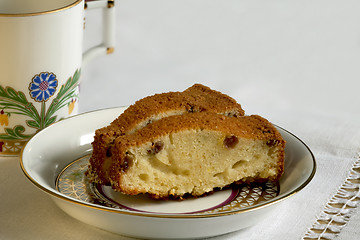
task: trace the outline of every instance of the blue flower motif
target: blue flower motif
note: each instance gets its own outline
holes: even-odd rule
[[[42,102],[42,101],[46,102],[50,97],[54,95],[56,88],[58,85],[58,81],[56,78],[55,74],[46,72],[43,72],[39,74],[34,76],[29,86],[30,94],[31,98],[38,102]]]

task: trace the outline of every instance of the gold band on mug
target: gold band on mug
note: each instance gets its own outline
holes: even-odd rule
[[[20,17],[33,16],[47,14],[57,12],[71,8],[79,4],[83,0],[74,0],[74,2],[70,4],[60,8],[49,10],[36,12],[28,13],[1,13],[0,11],[0,17]]]
[[[115,6],[115,1],[113,0],[108,0],[107,7],[107,8],[111,8]],[[85,1],[84,7],[85,11],[88,7],[88,6],[86,2]]]
[[[10,140],[0,140],[0,155],[18,155],[21,153],[22,149],[25,145],[27,142],[28,141]]]
[[[109,47],[108,49],[107,47],[107,54],[110,54],[114,52],[115,51],[113,47]]]
[[[115,1],[113,0],[108,0],[108,8],[111,8],[115,6]]]

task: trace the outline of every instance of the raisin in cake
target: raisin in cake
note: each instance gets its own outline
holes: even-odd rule
[[[132,195],[146,193],[155,198],[181,197],[187,195],[200,196],[211,191],[215,188],[222,188],[233,183],[239,183],[259,181],[278,181],[283,171],[285,141],[275,127],[262,117],[256,115],[239,117],[235,118],[210,112],[200,112],[191,114],[175,115],[160,119],[132,133],[117,137],[114,144],[110,149],[108,153],[111,159],[106,167],[111,184],[114,189],[123,193]]]
[[[125,134],[130,134],[160,119],[174,115],[179,115],[198,112],[212,112],[228,116],[237,117],[244,115],[244,111],[238,103],[233,98],[214,90],[200,84],[196,84],[182,92],[169,92],[146,97],[138,101],[127,109],[116,119],[108,126],[96,131],[93,143],[93,153],[90,159],[90,165],[87,174],[90,178],[97,182],[104,184],[109,183],[108,174],[108,168],[111,161],[110,150],[113,145],[116,138]]]

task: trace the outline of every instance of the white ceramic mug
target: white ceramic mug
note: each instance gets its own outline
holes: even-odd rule
[[[113,52],[114,47],[114,0],[85,1],[81,0],[0,0],[0,155],[18,155],[25,144],[34,134],[55,122],[77,113],[78,107],[79,80],[83,63],[100,54]],[[83,53],[83,34],[85,23],[85,9],[103,8],[103,42]]]

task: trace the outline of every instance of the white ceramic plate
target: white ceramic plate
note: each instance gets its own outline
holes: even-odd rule
[[[298,138],[282,128],[277,128],[287,142],[285,156],[285,172],[278,185],[267,184],[254,186],[247,186],[219,191],[205,197],[180,201],[156,201],[143,196],[126,196],[112,191],[110,187],[89,184],[84,176],[95,129],[100,128],[107,125],[123,112],[125,108],[113,108],[79,115],[59,122],[45,129],[34,136],[24,148],[21,160],[21,168],[30,181],[50,195],[59,207],[74,218],[94,226],[119,234],[141,238],[169,239],[174,238],[200,238],[214,236],[238,230],[255,224],[269,215],[279,202],[302,190],[311,180],[315,173],[316,165],[314,157],[309,148]]]

